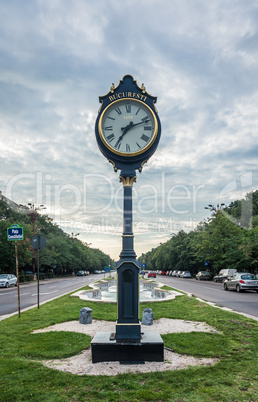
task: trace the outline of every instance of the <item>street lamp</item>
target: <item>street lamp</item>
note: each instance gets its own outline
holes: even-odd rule
[[[221,203],[221,204],[214,205],[210,204],[207,204],[209,205],[203,208],[205,209],[209,209],[210,211],[214,211],[216,213],[218,211],[223,209],[227,207],[225,203]]]
[[[91,244],[92,246],[92,243],[83,242],[84,246],[85,245],[88,249]]]
[[[73,242],[76,237],[77,236],[81,234],[79,233],[74,234],[72,231],[71,236]]]

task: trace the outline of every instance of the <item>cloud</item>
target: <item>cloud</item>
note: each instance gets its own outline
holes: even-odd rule
[[[135,247],[138,255],[163,242],[180,229],[191,230],[207,215],[206,204],[216,204],[222,193],[228,200],[258,187],[257,160],[257,111],[258,107],[257,76],[258,55],[255,43],[257,36],[257,6],[254,0],[248,2],[228,0],[215,2],[182,0],[138,0],[82,1],[44,0],[21,2],[16,0],[0,3],[0,162],[1,166],[0,189],[18,203],[46,204],[48,213],[68,232],[80,231],[80,238],[118,258],[121,246],[122,216],[122,186],[119,182],[119,172],[115,174],[112,167],[99,151],[95,138],[95,122],[100,105],[98,97],[107,93],[113,81],[116,86],[125,74],[132,74],[140,86],[143,82],[148,92],[158,97],[157,108],[162,126],[162,135],[158,149],[138,176],[134,189]],[[249,172],[251,179],[247,186],[241,187],[241,177]],[[223,189],[231,182],[238,183],[231,192],[223,193]]]

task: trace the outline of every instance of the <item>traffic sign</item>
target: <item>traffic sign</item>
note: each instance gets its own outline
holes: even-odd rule
[[[16,224],[14,224],[9,228],[7,228],[7,240],[12,241],[22,240],[24,239],[24,235],[23,228]]]
[[[204,263],[204,266],[208,266],[209,264],[208,260],[207,262],[206,260]]]
[[[107,265],[104,269],[105,272],[110,272],[110,267],[108,266]]]
[[[33,248],[38,250],[44,248],[46,245],[46,238],[44,236],[40,235],[34,235],[31,240],[31,244]]]
[[[146,264],[144,263],[142,263],[142,268],[145,268],[146,266]]]

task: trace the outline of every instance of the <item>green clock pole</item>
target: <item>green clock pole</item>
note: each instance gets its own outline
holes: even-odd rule
[[[130,259],[135,260],[136,256],[134,249],[133,221],[133,204],[132,195],[133,183],[136,182],[136,176],[126,177],[120,176],[120,180],[123,184],[124,195],[123,206],[123,225],[122,246],[122,250],[120,256],[121,260],[127,259],[126,260]]]
[[[132,194],[133,184],[136,180],[136,175],[126,176],[121,175],[119,180],[123,183],[124,193],[123,224],[122,247],[119,264],[117,270],[117,285],[118,290],[117,295],[117,306],[118,316],[116,326],[116,342],[139,342],[141,337],[141,327],[139,319],[139,269],[136,260],[136,255],[134,249],[133,222]]]

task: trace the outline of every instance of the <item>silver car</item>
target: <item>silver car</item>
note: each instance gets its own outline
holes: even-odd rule
[[[181,278],[191,278],[191,273],[188,271],[183,271],[180,275]]]
[[[9,274],[0,274],[0,287],[4,287],[8,288],[11,285],[17,286],[17,277],[15,275]]]
[[[224,289],[227,290],[235,290],[239,292],[246,290],[254,290],[258,293],[258,280],[254,274],[246,273],[236,273],[230,278],[225,280],[224,283]]]

